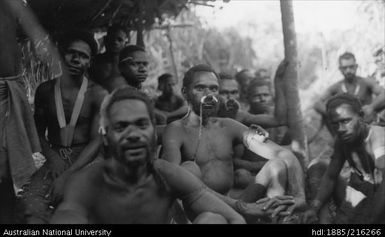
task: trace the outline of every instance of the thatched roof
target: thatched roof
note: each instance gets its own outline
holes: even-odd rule
[[[63,30],[74,27],[90,29],[101,28],[105,28],[114,23],[120,24],[125,26],[129,29],[135,29],[137,25],[141,22],[145,29],[151,27],[156,20],[162,20],[164,16],[175,16],[183,9],[187,7],[189,3],[202,4],[207,4],[208,1],[200,0],[26,0],[39,19],[42,25],[50,32],[54,32]]]

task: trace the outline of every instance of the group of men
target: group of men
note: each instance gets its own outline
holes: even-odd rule
[[[254,79],[250,71],[244,70],[236,75],[218,74],[208,65],[196,65],[185,73],[182,83],[182,98],[172,90],[176,80],[169,73],[159,77],[159,90],[163,92],[155,101],[146,94],[142,86],[148,76],[148,55],[143,47],[129,44],[129,34],[121,27],[114,26],[109,29],[105,38],[106,53],[98,54],[98,45],[91,33],[83,31],[68,31],[57,41],[63,62],[63,75],[40,84],[36,91],[33,118],[28,107],[16,103],[25,103],[20,87],[14,84],[20,70],[5,65],[6,58],[0,58],[0,114],[7,114],[0,121],[0,187],[3,191],[0,216],[1,223],[12,223],[17,221],[10,217],[15,198],[12,185],[18,184],[22,189],[20,203],[24,223],[196,223],[201,224],[240,223],[306,223],[316,221],[319,211],[337,189],[338,175],[345,161],[353,168],[349,184],[342,188],[356,211],[346,215],[349,222],[358,222],[356,213],[373,215],[365,220],[375,224],[384,221],[385,205],[384,190],[385,128],[364,122],[364,115],[371,116],[385,107],[385,90],[366,79],[355,76],[356,64],[351,65],[350,53],[340,57],[340,68],[345,77],[344,81],[333,87],[318,105],[337,136],[335,150],[315,199],[306,205],[304,172],[297,158],[287,145],[292,142],[286,126],[287,108],[283,83],[288,62],[283,61],[278,67],[273,83],[265,77]],[[7,57],[17,55],[16,34],[11,31],[10,38],[0,37],[1,49],[8,50]],[[40,151],[46,158],[44,165],[36,171],[32,154]],[[4,19],[14,23],[14,17],[5,15]],[[0,21],[0,29],[6,29],[7,22]],[[323,105],[325,98],[338,94]],[[372,100],[368,98],[373,94],[378,95]],[[9,50],[5,45],[14,45]]]

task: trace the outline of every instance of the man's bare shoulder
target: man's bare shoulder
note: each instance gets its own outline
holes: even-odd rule
[[[373,135],[371,136],[371,140],[373,141],[377,141],[379,140],[384,141],[385,139],[385,127],[373,125],[371,125],[371,127]],[[384,144],[385,146],[385,143]]]

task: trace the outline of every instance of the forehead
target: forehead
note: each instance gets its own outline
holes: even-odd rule
[[[209,85],[217,85],[218,87],[218,79],[214,73],[212,72],[196,72],[193,77],[192,86],[194,86],[198,84]]]
[[[85,42],[81,40],[77,40],[72,42],[68,45],[67,50],[71,50],[81,52],[86,54],[90,56],[91,54],[91,49],[89,45]]]
[[[331,115],[332,119],[341,119],[350,118],[358,116],[359,115],[355,113],[352,108],[351,105],[347,104],[342,104],[338,106],[331,111]]]
[[[116,31],[112,32],[110,36],[112,36],[114,38],[119,38],[117,37],[123,38],[127,38],[127,34],[122,30],[114,30]]]
[[[136,52],[132,52],[129,56],[130,56],[134,59],[132,60],[138,61],[142,61],[140,62],[147,61],[148,61],[146,52],[140,51],[134,51]]]
[[[146,118],[150,119],[150,117],[148,109],[144,101],[143,101],[136,99],[126,99],[114,103],[111,107],[109,113],[110,120],[113,122],[124,121],[134,121],[138,119]]]
[[[236,81],[234,80],[220,80],[219,83],[220,81],[220,85],[221,89],[232,89],[230,90],[238,89],[238,85]]]
[[[253,95],[254,94],[270,94],[270,92],[269,87],[265,85],[260,85],[262,86],[256,86],[251,89]]]
[[[353,65],[355,64],[355,60],[352,58],[345,58],[347,59],[342,58],[340,61],[340,63],[342,66],[347,65]]]

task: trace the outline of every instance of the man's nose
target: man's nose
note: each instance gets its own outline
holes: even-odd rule
[[[346,130],[346,128],[344,124],[339,124],[338,127],[337,131],[341,133],[344,133]]]

